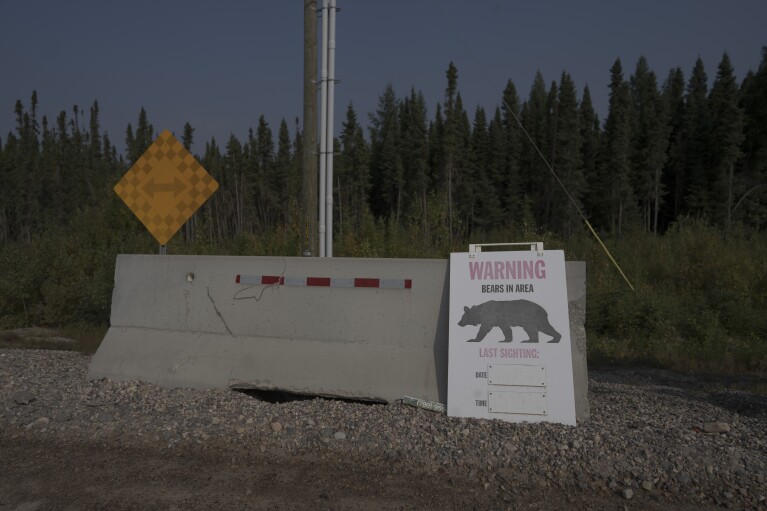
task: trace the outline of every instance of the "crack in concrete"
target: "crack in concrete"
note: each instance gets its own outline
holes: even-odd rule
[[[217,315],[220,319],[224,326],[226,330],[232,337],[236,338],[237,336],[233,334],[223,316],[216,305],[214,300],[210,293],[210,289],[211,288],[207,287],[207,295]]]

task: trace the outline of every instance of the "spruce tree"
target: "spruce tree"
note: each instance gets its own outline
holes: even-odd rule
[[[455,206],[455,182],[456,168],[459,164],[461,149],[460,131],[461,114],[456,105],[458,94],[457,84],[458,74],[457,69],[451,60],[446,72],[447,84],[445,91],[444,110],[445,118],[443,135],[442,140],[443,144],[442,151],[444,155],[444,182],[446,186],[445,193],[447,205],[448,227],[451,245],[454,232]]]
[[[591,214],[596,208],[595,200],[596,194],[591,192],[600,188],[598,168],[601,133],[599,119],[594,109],[589,87],[585,85],[579,108],[579,126],[581,137],[581,158],[583,169],[586,192],[583,200],[585,213],[589,219]]]
[[[274,159],[275,153],[273,135],[271,130],[263,115],[260,114],[256,131],[256,187],[256,203],[259,219],[259,224],[263,229],[268,228],[274,225],[274,209],[273,199],[275,195],[272,188],[272,183],[270,177],[273,171]]]
[[[743,193],[745,187],[735,174],[736,166],[742,154],[741,147],[744,140],[744,127],[743,112],[739,106],[740,92],[734,74],[734,70],[728,55],[725,52],[719,65],[717,75],[709,96],[709,111],[711,118],[711,154],[709,179],[711,208],[713,218],[728,229],[730,228],[734,203],[734,192]]]
[[[661,202],[665,194],[662,179],[662,172],[667,158],[668,126],[666,108],[657,86],[656,76],[650,69],[644,56],[637,61],[635,72],[630,79],[630,88],[634,110],[631,165],[632,169],[632,185],[639,204],[645,230],[657,233],[658,218]]]
[[[399,151],[400,141],[399,101],[390,83],[379,98],[377,111],[370,116],[371,174],[371,209],[376,216],[398,219],[402,202],[404,179],[404,170]]]
[[[343,235],[343,230],[348,225],[356,233],[368,211],[368,202],[370,186],[369,153],[363,130],[358,121],[357,116],[351,102],[347,109],[340,136],[341,150],[338,160],[339,182],[338,220],[339,234]]]
[[[190,151],[193,144],[195,127],[194,129],[189,122],[185,122],[183,127],[182,140],[182,145],[186,150]]]
[[[685,81],[682,69],[678,67],[671,70],[663,86],[662,96],[667,113],[668,133],[668,153],[664,169],[663,188],[667,190],[669,199],[662,205],[662,224],[666,226],[678,217],[683,211],[687,178],[685,174],[686,169],[685,138]]]
[[[485,158],[486,173],[490,188],[495,198],[497,205],[490,209],[494,210],[497,206],[497,213],[488,213],[489,217],[484,219],[485,223],[496,228],[507,223],[509,216],[506,207],[508,184],[506,170],[506,162],[507,150],[503,124],[503,117],[501,113],[501,108],[497,107],[493,117],[488,124],[488,153]]]
[[[422,229],[425,234],[427,229],[426,220],[427,197],[429,190],[429,171],[428,167],[429,149],[428,132],[425,101],[421,93],[416,93],[415,89],[411,89],[410,95],[401,102],[401,111],[400,115],[401,127],[401,134],[400,157],[403,165],[404,179],[408,192],[406,210],[420,219]]]
[[[522,149],[520,157],[521,185],[524,194],[521,203],[529,208],[534,220],[540,218],[542,209],[540,202],[542,179],[549,179],[549,171],[538,150],[545,154],[549,146],[548,139],[548,124],[547,95],[543,75],[538,71],[535,76],[528,99],[523,105],[520,114],[522,124],[532,140],[532,143],[526,142],[522,144]],[[529,227],[537,227],[537,224]]]
[[[502,204],[512,223],[524,224],[532,220],[529,200],[525,190],[525,181],[522,176],[521,161],[523,148],[528,148],[529,144],[520,127],[518,120],[521,114],[520,100],[513,82],[509,80],[504,89],[502,97],[502,107],[501,111],[503,144],[499,147],[503,150],[503,160],[502,177],[499,184],[503,199]]]
[[[198,212],[196,211],[187,221],[184,225],[184,239],[188,242],[194,241],[198,219]],[[187,151],[191,151],[191,147],[193,143],[194,132],[195,130],[188,121],[183,125],[182,137],[181,141],[183,146]]]
[[[126,130],[126,147],[128,159],[131,165],[135,163],[146,150],[154,142],[154,131],[153,127],[149,122],[145,109],[141,107],[139,114],[135,135],[130,123]],[[77,137],[79,133],[77,122],[77,110],[75,107],[75,132],[74,136]]]
[[[762,50],[762,58],[759,67],[756,72],[750,72],[741,87],[741,105],[745,114],[744,129],[743,157],[740,164],[741,175],[746,188],[734,197],[733,218],[740,218],[758,229],[764,227],[764,220],[767,214],[767,45]]]
[[[221,214],[225,217],[225,234],[227,238],[242,235],[244,231],[244,154],[242,145],[234,135],[230,134],[222,161],[221,172],[229,186],[227,190],[218,190],[227,199],[222,204]]]
[[[290,209],[292,198],[292,193],[298,185],[297,181],[292,174],[292,169],[291,142],[289,129],[286,120],[282,119],[278,130],[277,149],[274,162],[274,168],[272,173],[271,186],[275,193],[277,216],[276,220],[286,225],[290,222]]]
[[[605,124],[601,163],[600,180],[603,186],[593,192],[602,195],[605,199],[599,212],[603,227],[608,227],[613,234],[620,236],[623,230],[632,205],[633,197],[630,178],[631,172],[630,158],[631,152],[631,130],[632,120],[631,101],[628,84],[624,81],[621,60],[617,59],[611,69],[609,111]]]
[[[477,184],[472,175],[470,169],[471,124],[468,115],[463,107],[462,97],[459,91],[456,95],[454,111],[454,117],[456,125],[452,162],[452,208],[455,215],[453,225],[456,234],[470,235],[474,215],[473,210],[477,195]]]
[[[563,72],[559,82],[557,101],[557,121],[553,144],[557,149],[551,162],[560,182],[556,183],[551,176],[550,182],[553,189],[552,196],[552,211],[550,221],[550,226],[567,237],[571,235],[575,227],[580,220],[576,207],[581,208],[586,189],[586,185],[581,154],[581,148],[582,144],[575,83],[569,73]],[[560,183],[575,202],[574,206],[565,192],[561,188]]]
[[[502,218],[502,211],[499,194],[495,185],[496,178],[492,174],[492,160],[491,141],[484,108],[476,107],[470,144],[470,160],[467,172],[473,184],[474,192],[474,202],[471,213],[472,224],[470,228],[478,227],[486,230],[492,227],[498,226]]]
[[[710,154],[711,132],[711,124],[708,101],[708,80],[702,60],[698,57],[687,85],[687,92],[685,100],[685,115],[683,135],[686,164],[685,174],[688,178],[685,193],[685,199],[688,212],[694,216],[710,218],[712,211],[712,205],[709,192],[708,172],[711,162]]]

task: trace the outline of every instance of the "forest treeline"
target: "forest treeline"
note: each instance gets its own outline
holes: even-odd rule
[[[600,232],[619,236],[628,229],[660,234],[681,217],[702,218],[727,230],[735,223],[763,231],[767,209],[767,51],[764,47],[760,67],[738,83],[727,53],[720,60],[711,87],[703,62],[698,58],[689,77],[675,67],[661,81],[642,56],[628,77],[617,59],[609,71],[609,111],[603,121],[595,113],[588,85],[580,94],[569,72],[548,84],[538,72],[526,99],[522,99],[510,79],[496,107],[489,111],[479,106],[471,114],[464,109],[455,65],[447,66],[445,96],[430,115],[424,95],[414,89],[400,98],[390,84],[380,94],[376,110],[368,115],[367,131],[350,103],[336,144],[334,201],[337,234],[354,233],[370,218],[419,227],[425,241],[468,239],[507,224],[554,233],[566,239],[582,225],[577,205]],[[28,240],[49,227],[66,225],[76,211],[115,200],[110,188],[158,135],[142,108],[135,126],[128,124],[125,135],[126,154],[119,154],[107,134],[101,132],[98,101],[87,112],[75,106],[71,112],[62,111],[53,122],[40,114],[37,94],[33,92],[27,107],[20,100],[15,103],[16,130],[0,141],[0,242]],[[195,144],[193,127],[187,123],[178,137],[220,184],[220,189],[183,229],[184,239],[230,240],[239,235],[261,233],[293,223],[300,216],[302,134],[297,124],[292,130],[284,119],[274,133],[262,115],[243,141],[232,135],[222,145],[213,138],[202,146]]]
[[[444,257],[471,242],[544,241],[547,248],[564,248],[567,258],[586,261],[588,269],[587,324],[590,360],[651,360],[682,369],[767,370],[767,238],[764,234],[767,209],[767,48],[763,49],[759,68],[738,82],[727,54],[723,56],[711,81],[700,58],[687,78],[678,67],[659,78],[642,57],[629,74],[618,59],[609,71],[610,107],[604,120],[596,115],[588,86],[579,91],[567,71],[548,84],[539,72],[525,100],[509,80],[496,107],[466,112],[459,89],[458,69],[448,65],[444,97],[430,110],[423,95],[414,89],[400,98],[391,85],[381,91],[376,110],[363,120],[349,104],[335,146],[334,221],[335,255],[363,257]],[[111,189],[158,135],[143,108],[124,133],[125,152],[121,154],[101,127],[99,104],[63,111],[53,120],[41,115],[37,94],[15,104],[16,129],[0,140],[0,329],[31,325],[108,324],[117,253],[157,253],[157,244]],[[300,255],[302,250],[302,131],[283,120],[274,132],[262,115],[245,139],[196,141],[194,127],[187,122],[176,134],[221,186],[166,247],[171,254]],[[584,226],[576,206],[589,218],[634,285],[632,292]]]

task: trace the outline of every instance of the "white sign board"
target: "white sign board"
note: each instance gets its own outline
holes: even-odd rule
[[[453,253],[450,259],[450,314],[447,412],[449,416],[487,418],[494,418],[514,422],[553,422],[576,425],[564,252],[555,250],[543,252],[541,256],[535,251]]]

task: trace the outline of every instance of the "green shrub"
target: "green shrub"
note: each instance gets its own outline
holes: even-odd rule
[[[682,219],[661,237],[633,231],[618,239],[604,240],[635,289],[631,290],[595,239],[584,232],[565,240],[524,226],[509,225],[450,239],[440,201],[430,200],[427,204],[428,221],[424,222],[416,211],[406,215],[402,222],[379,220],[367,213],[353,228],[347,227],[334,241],[334,255],[341,257],[394,257],[447,258],[450,252],[465,252],[469,242],[543,241],[547,249],[564,249],[568,260],[584,260],[587,264],[587,329],[590,363],[651,363],[684,369],[767,370],[767,244],[767,237],[760,233],[740,231],[725,232],[698,220]],[[115,260],[118,253],[157,253],[157,244],[125,207],[113,203],[103,210],[80,211],[67,231],[48,230],[28,243],[13,243],[0,247],[0,328],[78,324],[108,324]],[[168,245],[168,254],[301,255],[301,222],[293,220],[287,224],[259,234],[244,233],[224,243],[201,235],[187,244],[179,233]],[[207,233],[203,217],[198,233]],[[292,219],[301,218],[297,211],[290,214]]]

